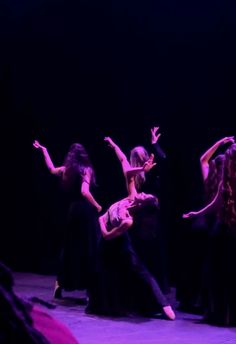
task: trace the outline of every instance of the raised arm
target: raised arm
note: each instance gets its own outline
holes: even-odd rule
[[[166,159],[166,155],[165,153],[160,146],[158,141],[160,136],[161,136],[161,133],[157,132],[159,131],[159,127],[155,127],[151,128],[151,142],[154,153],[158,159]]]
[[[126,156],[121,150],[117,144],[115,144],[113,140],[109,137],[105,137],[105,141],[109,143],[109,144],[114,150],[122,166],[123,173],[125,177],[127,190],[130,197],[135,197],[136,193],[137,195],[137,190],[136,190],[134,177],[138,174],[142,172],[147,172],[157,164],[153,162],[154,158],[154,154],[151,154],[147,162],[145,162],[143,166],[139,167],[136,167],[132,168]]]
[[[234,143],[234,136],[229,136],[231,137],[226,137],[219,140],[212,146],[201,156],[200,160],[201,168],[203,179],[205,181],[207,179],[209,171],[209,161],[218,148],[223,144],[230,142]]]
[[[113,140],[109,137],[105,137],[104,139],[115,152],[115,153],[119,160],[121,164],[123,173],[125,178],[127,191],[129,196],[132,197],[134,197],[137,193],[135,186],[134,177],[130,172],[132,169],[132,168],[126,156],[117,144],[115,144]]]
[[[33,145],[35,148],[40,150],[43,154],[46,165],[51,174],[59,176],[64,172],[65,168],[64,166],[56,167],[54,165],[48,152],[46,147],[42,146],[36,139],[33,143]]]
[[[182,215],[183,218],[191,218],[195,217],[199,215],[203,215],[207,214],[215,208],[217,203],[219,202],[220,198],[222,183],[223,182],[220,182],[218,188],[217,193],[212,201],[207,205],[203,208],[197,211],[192,211],[188,213]]]
[[[91,180],[91,171],[89,168],[85,170],[85,174],[84,174],[81,186],[81,192],[82,196],[88,200],[97,210],[99,212],[101,212],[102,208],[100,204],[96,201],[90,190]]]
[[[122,221],[120,225],[114,228],[110,231],[107,230],[107,228],[105,220],[105,215],[101,215],[103,216],[99,217],[99,222],[102,235],[105,238],[103,239],[109,240],[113,239],[121,235],[130,228],[133,224],[133,223],[132,219],[127,219],[123,221]]]
[[[104,139],[115,152],[115,153],[119,160],[121,164],[122,168],[124,174],[126,174],[127,170],[128,170],[132,167],[131,166],[126,156],[117,144],[109,137],[105,137]]]

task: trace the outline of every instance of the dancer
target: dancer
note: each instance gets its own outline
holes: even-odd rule
[[[167,274],[166,249],[166,233],[164,233],[167,228],[165,219],[166,209],[164,201],[164,210],[162,206],[162,202],[166,197],[164,194],[164,188],[155,168],[148,173],[143,171],[135,175],[134,178],[135,187],[138,192],[142,192],[154,194],[159,199],[159,204],[158,208],[154,213],[147,208],[140,210],[136,217],[133,230],[130,233],[133,245],[137,253],[145,265],[161,286],[161,290],[166,294],[170,291]],[[126,159],[130,166],[129,168],[141,168],[145,162],[149,159],[149,154],[143,146],[138,146],[132,149],[130,153],[130,163],[121,149],[113,141],[109,143],[111,147],[116,147],[115,151],[119,160]],[[151,130],[151,141],[153,153],[157,162],[157,169],[164,175],[164,167],[166,159],[166,155],[161,148],[158,142],[161,135],[159,131],[159,127],[153,127]]]
[[[102,235],[105,240],[101,240],[100,254],[101,268],[103,286],[100,289],[100,295],[98,294],[99,288],[96,289],[97,297],[94,297],[94,303],[90,303],[90,312],[116,315],[127,309],[127,301],[129,301],[133,291],[129,289],[129,282],[132,277],[136,278],[137,283],[143,283],[146,287],[147,293],[151,293],[156,307],[161,307],[162,311],[168,319],[175,320],[175,315],[169,303],[161,291],[155,279],[143,264],[134,250],[131,241],[127,232],[132,226],[135,220],[136,214],[142,209],[146,207],[151,208],[156,212],[157,202],[156,197],[152,195],[143,193],[138,193],[135,187],[134,177],[139,173],[147,172],[156,164],[152,162],[154,157],[152,154],[142,167],[132,168],[129,163],[126,157],[109,137],[105,139],[115,151],[120,160],[125,178],[129,196],[113,204],[109,208],[99,219],[100,226]]]
[[[65,237],[59,271],[55,287],[54,298],[62,298],[61,292],[63,288],[68,291],[87,289],[88,295],[92,282],[94,263],[99,235],[98,213],[101,212],[102,208],[93,195],[93,190],[95,186],[95,173],[87,152],[81,144],[77,143],[72,144],[65,158],[64,164],[59,167],[55,167],[46,148],[37,141],[34,141],[34,147],[42,152],[45,160],[46,165],[51,173],[61,178],[63,188],[70,200],[70,204],[67,217],[67,221]]]
[[[139,217],[135,224],[135,229],[131,233],[132,239],[135,249],[144,263],[160,284],[162,291],[166,294],[170,292],[168,280],[167,255],[166,251],[167,247],[167,240],[169,225],[167,220],[170,213],[169,208],[170,200],[168,192],[168,186],[170,182],[167,175],[167,158],[165,153],[160,146],[159,141],[161,134],[159,131],[159,127],[153,127],[151,130],[151,145],[150,150],[154,155],[158,165],[147,174],[143,172],[135,176],[135,185],[138,192],[144,192],[153,194],[159,199],[159,209],[154,213],[150,214],[144,211],[139,212]],[[130,153],[130,166],[135,167],[142,166],[145,161],[147,161],[149,154],[145,148],[141,146],[137,146],[132,149]]]
[[[236,284],[234,276],[236,272],[235,264],[236,258],[236,144],[232,144],[226,151],[223,173],[223,176],[218,186],[217,193],[211,202],[199,211],[193,211],[183,215],[183,218],[189,218],[212,212],[215,214],[216,220],[211,232],[209,250],[207,287],[208,289],[205,320],[213,324],[227,326],[236,326],[236,296],[235,294]]]
[[[161,186],[158,179],[156,174],[153,176],[149,174],[147,175],[143,172],[135,176],[135,185],[137,190],[139,191],[141,190],[145,192],[149,192],[153,193],[160,198],[160,190]],[[160,146],[158,141],[161,135],[159,131],[159,127],[152,127],[151,130],[151,151],[154,155],[158,165],[159,172],[161,172],[160,166],[162,162],[166,160],[166,155]],[[133,167],[141,167],[149,158],[149,154],[147,150],[142,146],[135,146],[130,152],[130,165]],[[150,178],[150,176],[153,177],[155,178]]]
[[[186,312],[195,313],[202,313],[204,310],[204,305],[206,297],[206,285],[207,268],[209,237],[212,229],[215,225],[216,218],[214,213],[198,216],[191,224],[190,228],[187,228],[187,235],[188,241],[186,251],[181,264],[181,270],[178,275],[179,281],[177,288],[177,297],[180,302],[179,309]],[[220,139],[216,142],[201,155],[200,160],[200,164],[204,186],[204,202],[209,203],[215,197],[219,183],[222,179],[224,160],[225,159],[224,154],[219,154],[215,156],[219,148],[228,143],[233,143],[235,139],[231,136]],[[185,257],[187,253],[188,261]]]

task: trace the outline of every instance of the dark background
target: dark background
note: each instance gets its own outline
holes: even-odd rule
[[[234,1],[187,1],[167,0],[163,1],[115,0],[111,1],[9,0],[0,3],[1,55],[0,59],[1,161],[1,222],[0,257],[14,269],[44,273],[54,273],[62,239],[64,202],[57,179],[49,175],[41,155],[32,146],[33,139],[37,139],[47,147],[55,164],[60,166],[71,143],[80,142],[84,144],[90,155],[97,173],[99,199],[104,207],[125,194],[124,182],[119,163],[103,142],[104,136],[111,135],[127,154],[134,145],[149,145],[151,126],[159,125],[162,135],[160,142],[168,157],[171,212],[169,216],[171,223],[168,233],[168,241],[170,269],[173,282],[182,268],[183,256],[188,260],[186,248],[190,243],[185,235],[187,225],[181,218],[182,213],[202,204],[202,183],[198,158],[209,146],[222,137],[235,134],[236,48],[236,5]]]

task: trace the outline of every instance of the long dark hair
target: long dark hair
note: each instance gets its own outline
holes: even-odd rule
[[[224,166],[225,156],[224,154],[220,154],[210,161],[209,166],[209,171],[208,176],[205,183],[206,199],[207,202],[211,202],[215,196],[217,192],[219,184],[223,177]]]
[[[223,179],[223,196],[222,213],[222,217],[223,222],[230,226],[236,226],[236,144],[232,144],[227,150],[225,154],[224,174]]]
[[[65,167],[65,171],[63,175],[63,184],[66,189],[70,189],[73,185],[78,175],[79,174],[82,179],[88,169],[91,175],[91,180],[92,184],[96,185],[95,174],[95,173],[87,152],[84,147],[84,146],[78,143],[75,143],[71,145],[69,150],[65,158],[64,165]]]
[[[26,303],[16,296],[13,290],[13,280],[11,272],[4,264],[0,262],[0,340],[1,344],[23,343],[26,344],[49,344],[48,340],[38,331],[33,327],[33,323],[30,316],[30,310],[32,306]]]

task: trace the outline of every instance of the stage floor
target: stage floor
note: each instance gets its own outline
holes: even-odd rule
[[[47,311],[55,317],[67,325],[78,340],[80,344],[165,344],[236,344],[236,328],[221,328],[200,323],[200,316],[177,312],[177,318],[174,322],[160,319],[150,319],[138,317],[120,318],[111,318],[88,315],[84,313],[85,306],[79,302],[85,295],[83,292],[63,293],[65,300],[55,303],[52,298],[52,294],[55,278],[52,276],[48,276],[16,272],[18,273],[14,273],[15,281],[15,290],[18,295],[27,299],[32,297],[36,297],[55,304],[57,308]]]

